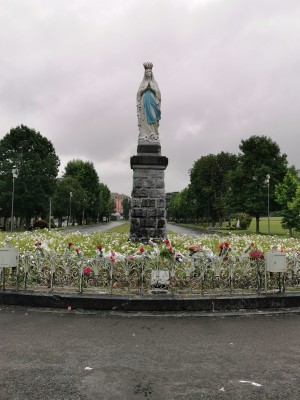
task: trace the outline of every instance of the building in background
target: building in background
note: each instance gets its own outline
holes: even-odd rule
[[[125,198],[130,199],[130,197],[126,195],[117,193],[111,193],[111,196],[114,201],[115,205],[115,213],[119,213],[119,214],[123,215],[123,208],[122,203]]]

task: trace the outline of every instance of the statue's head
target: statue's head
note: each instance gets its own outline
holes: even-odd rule
[[[152,70],[153,64],[150,62],[144,62],[143,65],[145,69],[145,76],[148,78],[152,78]]]

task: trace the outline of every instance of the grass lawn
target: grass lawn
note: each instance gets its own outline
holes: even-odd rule
[[[107,230],[107,232],[125,233],[129,233],[130,226],[129,221],[125,221],[124,224],[118,226]]]
[[[289,231],[282,228],[281,223],[281,217],[270,217],[270,235],[277,235],[285,237],[289,237]],[[253,218],[248,230],[232,230],[231,232],[238,234],[251,234],[255,233],[256,225],[255,217]],[[117,227],[110,229],[109,232],[125,233],[129,233],[130,224],[128,220],[121,225]],[[264,235],[268,235],[268,217],[260,217],[260,233]],[[204,227],[198,224],[177,224],[182,226],[202,229],[206,229]],[[294,238],[300,238],[300,232],[294,232]],[[216,232],[228,232],[228,230],[222,230],[216,229]]]
[[[281,225],[281,217],[270,217],[270,235],[277,235],[285,237],[289,237],[289,232],[287,229],[283,229]],[[256,221],[254,217],[248,229],[248,230],[230,230],[233,232],[236,234],[254,234],[256,230]],[[260,217],[260,234],[264,235],[268,235],[268,217]],[[201,225],[193,224],[178,224],[183,226],[202,229],[213,229],[211,228],[205,228]],[[220,229],[216,228],[215,231],[218,232],[223,232],[225,233],[229,231],[228,229]],[[300,238],[300,232],[294,232],[294,238]]]
[[[280,235],[289,236],[289,231],[285,229],[282,228],[281,223],[281,217],[270,217],[270,231],[271,235]],[[268,218],[266,217],[261,217],[260,220],[260,233],[264,234],[268,234]],[[255,233],[256,225],[256,221],[254,217],[248,230],[248,232]]]
[[[130,223],[131,222],[127,221],[123,224],[108,230],[106,231],[112,233],[110,232],[120,233],[129,234],[130,227]],[[169,230],[168,232],[170,232]]]

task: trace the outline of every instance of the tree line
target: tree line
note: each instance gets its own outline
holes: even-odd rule
[[[60,161],[51,142],[36,131],[23,125],[11,129],[0,141],[0,216],[4,218],[4,228],[7,224],[6,221],[11,217],[12,207],[14,216],[18,219],[20,225],[29,228],[32,220],[40,218],[49,220],[50,211],[53,216],[58,219],[60,226],[66,217],[69,224],[98,221],[108,217],[115,208],[108,186],[101,182],[92,162],[80,160],[73,160],[68,162],[62,177],[58,177]],[[12,170],[17,171],[16,179],[12,178]],[[12,205],[12,184],[14,196]]]
[[[279,145],[269,137],[253,135],[248,140],[242,140],[239,146],[240,154],[234,154],[224,152],[203,156],[195,162],[189,172],[190,180],[189,186],[179,192],[172,195],[167,208],[167,217],[178,222],[186,222],[190,221],[222,226],[225,221],[228,225],[234,215],[238,218],[245,219],[250,223],[253,216],[256,221],[256,232],[259,233],[259,225],[260,217],[274,213],[282,216],[282,224],[292,235],[294,229],[300,230],[300,193],[299,180],[295,166],[289,167],[286,154],[281,154]]]

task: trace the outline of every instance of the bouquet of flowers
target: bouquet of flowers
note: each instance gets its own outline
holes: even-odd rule
[[[201,245],[199,244],[195,246],[189,246],[188,251],[189,249],[190,254],[188,255],[192,256],[202,250]]]
[[[227,253],[232,250],[228,242],[223,242],[218,244],[218,250],[219,256],[224,258],[225,257],[229,254]]]
[[[160,256],[166,258],[170,258],[170,259],[174,258],[175,254],[175,249],[171,246],[171,242],[167,239],[165,241],[165,245],[160,251]]]

